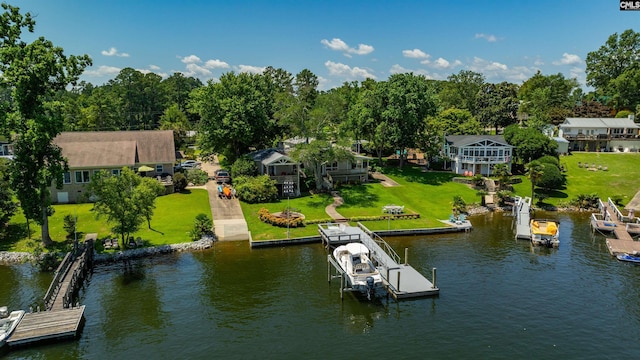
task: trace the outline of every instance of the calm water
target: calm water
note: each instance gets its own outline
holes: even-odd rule
[[[10,359],[141,359],[210,358],[239,359],[356,358],[367,359],[384,358],[411,359],[419,358],[572,359],[639,358],[640,347],[640,266],[618,262],[607,253],[603,237],[591,235],[586,214],[548,214],[561,220],[561,249],[531,249],[527,241],[514,241],[510,218],[496,214],[472,218],[474,229],[470,234],[387,239],[400,255],[409,247],[409,263],[430,277],[432,266],[438,269],[439,297],[398,302],[384,300],[379,303],[360,302],[350,295],[340,300],[337,282],[327,283],[326,252],[320,244],[251,250],[246,242],[218,243],[210,251],[157,257],[138,261],[133,275],[125,275],[121,265],[100,266],[96,268],[80,300],[86,307],[86,323],[79,340],[14,351],[4,356]],[[0,266],[0,304],[26,308],[44,295],[52,275],[36,273],[30,266]]]

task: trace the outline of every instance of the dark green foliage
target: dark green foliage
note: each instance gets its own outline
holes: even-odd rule
[[[2,235],[6,229],[11,218],[14,214],[17,208],[17,204],[14,199],[14,195],[9,183],[9,177],[8,170],[6,166],[6,160],[0,158],[0,235]]]
[[[541,188],[549,190],[555,190],[563,188],[566,183],[566,180],[559,168],[559,167],[551,163],[541,163],[543,167],[542,175],[539,179],[536,185]]]
[[[257,175],[257,169],[254,161],[247,157],[241,157],[233,163],[230,169],[232,178],[243,176],[249,176],[249,177]]]
[[[595,193],[591,194],[580,194],[575,197],[571,202],[572,205],[577,207],[580,209],[593,209],[598,207],[599,196]]]
[[[555,167],[560,167],[559,159],[555,156],[550,155],[546,155],[542,157],[538,159],[537,159],[540,163],[547,164],[551,164],[557,166]]]
[[[514,155],[517,161],[521,163],[525,163],[542,157],[546,155],[556,156],[557,143],[549,137],[545,136],[542,132],[535,128],[521,128],[517,125],[512,125],[505,128],[504,133],[504,137],[507,142],[508,143],[514,146]]]
[[[275,181],[270,179],[269,175],[262,175],[255,177],[250,177],[242,176],[234,179],[234,186],[236,190],[236,196],[241,200],[248,203],[262,203],[274,201],[278,198],[278,191],[275,185]]]
[[[205,171],[198,169],[191,169],[193,170],[189,170],[185,173],[187,174],[187,179],[188,183],[191,183],[197,186],[203,185],[207,183],[208,179],[208,173]]]
[[[177,192],[181,192],[187,187],[188,183],[186,176],[182,173],[180,172],[176,172],[173,177],[174,191]]]
[[[76,230],[76,218],[70,214],[68,214],[64,216],[63,223],[63,227],[66,232],[66,236],[68,240],[69,239],[73,237]]]
[[[190,232],[190,236],[194,242],[200,240],[203,236],[212,234],[213,226],[212,220],[204,213],[199,213],[196,217],[194,221],[194,227]]]
[[[466,203],[462,197],[458,195],[457,195],[453,197],[452,210],[453,214],[457,216],[458,215],[462,213],[466,213]]]

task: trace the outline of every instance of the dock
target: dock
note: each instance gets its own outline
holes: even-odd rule
[[[54,340],[69,339],[77,337],[81,328],[85,306],[83,305],[78,308],[30,313],[26,313],[15,330],[7,341],[7,343],[10,347],[23,346],[32,343],[40,342],[48,340]]]
[[[515,205],[512,210],[513,216],[515,217],[516,239],[524,239],[531,240],[530,219],[530,215],[531,203],[532,199],[529,197],[521,198],[523,197],[516,197]]]
[[[318,228],[324,243],[329,248],[351,242],[361,242],[369,249],[370,255],[382,277],[388,292],[395,300],[439,295],[439,289],[435,284],[436,268],[432,269],[432,275],[433,283],[406,262],[408,255],[405,250],[405,262],[403,263],[395,251],[382,238],[359,223],[357,227],[340,224],[319,224]],[[337,272],[342,273],[342,271],[329,254],[329,266],[335,267]],[[341,292],[350,291],[341,285]]]
[[[628,254],[633,254],[640,253],[640,241],[635,241],[632,235],[640,235],[640,223],[638,218],[623,214],[609,197],[605,203],[599,198],[599,212],[592,214],[590,223],[593,230],[616,236],[606,238],[606,245],[611,255]]]
[[[5,342],[10,348],[22,346],[48,341],[55,341],[74,338],[78,336],[83,324],[83,318],[85,306],[74,306],[74,302],[88,272],[92,266],[94,243],[98,234],[87,234],[84,243],[72,252],[67,253],[55,273],[51,284],[44,297],[45,311],[26,313],[13,332]]]

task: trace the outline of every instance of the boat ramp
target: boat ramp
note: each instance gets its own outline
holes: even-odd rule
[[[402,299],[432,296],[439,294],[439,289],[436,285],[436,269],[432,268],[432,277],[433,283],[407,263],[408,252],[405,248],[405,260],[403,264],[399,256],[382,238],[359,223],[357,227],[333,223],[318,225],[319,230],[323,243],[328,248],[352,242],[361,242],[370,250],[370,256],[382,276],[387,292],[397,300]],[[344,274],[341,268],[329,254],[328,259],[328,277],[330,282],[332,266],[341,278],[341,294],[351,290],[345,287]]]
[[[598,199],[599,211],[591,215],[590,225],[593,231],[614,235],[615,237],[606,239],[606,244],[611,255],[628,254],[635,254],[640,253],[640,241],[635,241],[633,237],[640,235],[640,219],[632,214],[623,214],[609,197],[606,203]]]

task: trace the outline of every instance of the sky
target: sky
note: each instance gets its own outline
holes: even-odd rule
[[[442,80],[465,69],[484,74],[486,82],[498,83],[504,81],[521,84],[539,70],[545,75],[561,73],[568,78],[576,78],[585,89],[585,61],[588,53],[600,49],[610,35],[629,29],[639,32],[640,11],[620,11],[620,0],[547,0],[529,1],[507,0],[375,1],[340,0],[294,1],[115,0],[103,1],[75,0],[4,0],[35,16],[35,33],[23,36],[25,42],[41,35],[64,49],[67,55],[89,54],[94,64],[86,70],[81,79],[98,86],[116,77],[121,69],[128,67],[144,72],[153,72],[165,78],[177,72],[206,81],[217,81],[222,74],[229,72],[261,72],[267,66],[285,69],[294,75],[306,68],[319,77],[319,90],[328,90],[347,81],[361,81],[367,78],[383,81],[393,74],[408,72]]]

